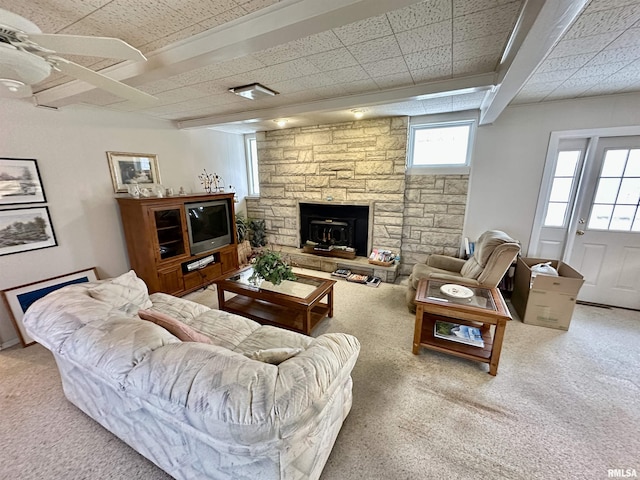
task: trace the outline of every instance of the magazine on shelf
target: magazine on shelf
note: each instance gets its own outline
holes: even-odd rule
[[[443,339],[478,347],[484,347],[484,342],[482,338],[482,334],[479,328],[462,325],[441,321],[436,321],[434,325],[434,336]]]
[[[381,281],[380,277],[361,274],[352,273],[346,277],[346,281],[363,284],[367,286],[374,287],[378,287]]]

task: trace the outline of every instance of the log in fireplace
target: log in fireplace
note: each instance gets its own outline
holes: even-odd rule
[[[309,241],[317,244],[329,246],[342,246],[354,248],[357,256],[368,256],[369,206],[307,203],[300,202],[299,206],[300,220],[300,238],[302,247]]]

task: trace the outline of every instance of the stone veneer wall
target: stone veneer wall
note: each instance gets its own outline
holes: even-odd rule
[[[271,244],[298,247],[299,232],[297,201],[309,201],[350,204],[370,204],[373,209],[372,247],[400,251],[402,260],[400,274],[409,274],[414,262],[423,261],[430,252],[457,255],[460,244],[468,181],[467,176],[405,176],[408,117],[393,117],[261,132],[256,134],[260,182],[260,197],[247,199],[247,217],[265,219],[268,240]]]

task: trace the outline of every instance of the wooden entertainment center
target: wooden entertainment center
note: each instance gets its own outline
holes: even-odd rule
[[[117,197],[126,241],[131,268],[146,282],[150,293],[162,292],[174,295],[183,295],[210,284],[239,267],[238,258],[233,193],[220,193],[218,194],[196,194],[184,196],[137,198],[127,196]],[[191,255],[188,227],[188,221],[185,204],[223,199],[227,204],[229,215],[231,242],[216,249],[195,255]],[[198,260],[203,260],[206,265],[195,267]]]

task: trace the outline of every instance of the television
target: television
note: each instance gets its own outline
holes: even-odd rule
[[[189,203],[185,203],[190,250],[191,255],[195,255],[213,250],[228,245],[232,243],[233,235],[232,228],[233,224],[230,214],[229,203],[225,200],[211,200],[201,202]]]

